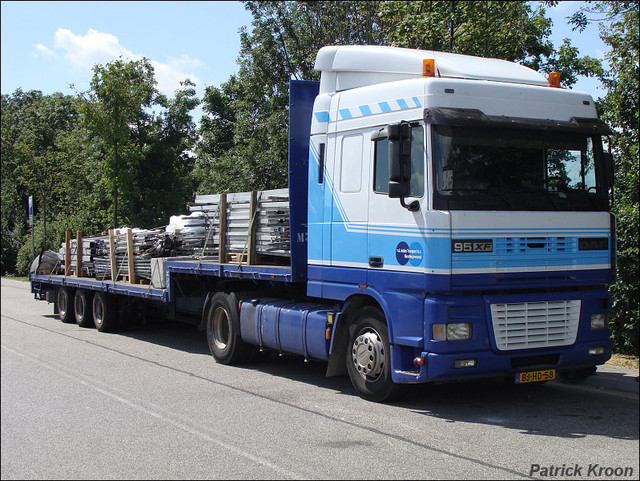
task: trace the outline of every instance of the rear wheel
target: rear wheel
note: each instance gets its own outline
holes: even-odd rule
[[[353,386],[361,397],[367,400],[378,402],[390,401],[397,395],[400,386],[393,382],[391,375],[390,356],[390,351],[387,328],[384,316],[380,310],[369,306],[362,309],[358,312],[349,328],[349,342],[346,357],[347,370]]]
[[[251,359],[257,350],[257,346],[251,345],[241,340],[238,302],[234,293],[217,292],[212,298],[207,312],[206,327],[207,339],[210,351],[217,362],[229,365],[245,362]]]
[[[96,292],[93,297],[92,308],[95,327],[101,332],[112,332],[116,330],[118,326],[118,319],[117,302],[114,297],[103,292]]]
[[[72,298],[72,292],[69,288],[63,287],[59,287],[57,291],[56,298],[56,303],[59,317],[62,322],[66,323],[70,323],[75,322],[74,309]]]
[[[77,289],[74,298],[74,303],[75,319],[79,327],[94,327],[91,298],[91,293],[83,289]]]

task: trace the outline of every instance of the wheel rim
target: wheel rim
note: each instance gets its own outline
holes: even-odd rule
[[[225,350],[229,341],[230,325],[230,320],[225,308],[219,307],[214,311],[212,335],[213,341],[216,347],[221,350]]]
[[[374,380],[382,373],[384,366],[384,345],[381,337],[375,329],[371,328],[367,328],[360,333],[353,342],[352,349],[352,362],[357,372],[365,379]]]
[[[76,315],[79,318],[83,318],[84,314],[85,306],[83,297],[80,295],[76,295],[74,304]]]

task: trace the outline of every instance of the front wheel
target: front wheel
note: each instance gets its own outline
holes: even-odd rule
[[[379,309],[371,307],[365,307],[358,312],[349,328],[349,342],[346,357],[347,370],[352,383],[359,395],[364,399],[376,402],[383,402],[392,400],[398,393],[399,386],[393,382],[391,375],[390,354],[390,346],[388,338],[388,332],[384,316]]]
[[[228,365],[233,365],[248,361],[257,350],[257,346],[251,345],[241,340],[238,302],[234,293],[217,292],[212,298],[207,312],[206,325],[207,339],[210,351],[217,362]]]

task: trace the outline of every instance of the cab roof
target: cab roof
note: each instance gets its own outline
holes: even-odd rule
[[[543,86],[548,86],[548,81],[544,76],[532,69],[509,61],[427,50],[421,50],[384,46],[345,45],[347,46],[327,46],[320,49],[316,57],[315,70],[321,71],[320,93],[327,93],[398,80],[422,77],[423,59],[433,59],[435,63],[435,76],[462,79],[481,80]]]

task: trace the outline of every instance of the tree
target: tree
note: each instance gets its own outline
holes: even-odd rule
[[[519,63],[543,73],[557,71],[561,73],[561,86],[568,87],[575,83],[578,75],[591,76],[600,71],[600,61],[591,57],[579,57],[579,53],[567,38],[557,50],[549,38],[552,27],[552,20],[546,17],[544,5],[554,5],[558,2],[545,2],[533,11],[529,2],[519,1],[389,1],[381,3],[380,16],[386,25],[394,25],[387,33],[390,44],[401,47],[440,51],[507,60]]]
[[[313,1],[309,2],[247,1],[244,6],[253,14],[253,31],[249,34],[245,29],[241,33],[241,49],[238,60],[240,67],[238,74],[218,88],[208,87],[203,100],[205,115],[201,122],[196,171],[201,192],[218,192],[285,187],[287,183],[288,121],[288,84],[290,79],[317,80],[320,74],[313,69],[317,52],[322,46],[330,44],[377,44],[383,42],[381,21],[378,16],[379,1],[356,2],[342,1]]]
[[[591,22],[599,23],[601,40],[611,49],[604,55],[611,67],[599,73],[599,77],[606,89],[606,94],[598,106],[603,118],[615,131],[610,141],[616,164],[615,183],[612,209],[617,219],[617,281],[610,289],[612,300],[612,316],[611,325],[615,347],[619,351],[637,355],[639,351],[639,335],[638,320],[640,316],[639,245],[640,220],[639,187],[639,164],[640,116],[639,19],[640,1],[603,2],[587,2],[570,20],[576,29],[583,29]]]
[[[19,246],[23,243],[26,232],[27,196],[34,195],[36,221],[41,223],[43,234],[37,249],[50,248],[57,240],[57,233],[50,234],[47,228],[48,219],[57,218],[65,212],[66,196],[74,190],[74,183],[83,181],[74,170],[72,176],[61,156],[60,140],[77,128],[79,115],[76,98],[58,93],[46,96],[39,91],[24,92],[19,88],[11,95],[2,95],[2,272],[14,271]],[[29,257],[31,253],[31,244],[29,240]]]
[[[188,201],[192,199],[195,186],[192,175],[194,160],[191,151],[196,141],[196,127],[190,113],[200,102],[195,96],[195,83],[185,79],[176,93],[174,98],[167,100],[165,110],[144,125],[140,125],[138,134],[140,147],[143,152],[134,182],[137,187],[136,196],[132,199],[130,219],[133,225],[154,227],[167,224],[170,215],[184,211]]]
[[[96,65],[93,69],[94,74],[90,84],[91,89],[82,96],[87,100],[83,105],[83,112],[89,129],[97,134],[106,147],[106,154],[100,165],[107,182],[113,193],[113,225],[118,226],[120,219],[118,215],[118,193],[120,186],[128,186],[123,193],[123,200],[126,205],[121,219],[126,222],[133,211],[130,200],[135,194],[134,180],[137,174],[138,165],[143,157],[140,143],[142,134],[141,129],[148,120],[150,114],[146,110],[157,104],[163,106],[166,101],[157,90],[152,66],[147,58],[136,61],[126,61],[119,59],[105,65]]]

